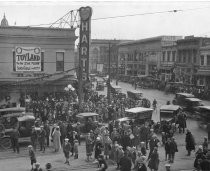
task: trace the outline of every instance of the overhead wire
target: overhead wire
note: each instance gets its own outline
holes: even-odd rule
[[[130,14],[115,16],[106,17],[94,18],[90,19],[93,21],[100,20],[112,19],[119,18],[130,17],[137,16],[150,15],[157,14],[170,13],[183,12],[190,11],[194,11],[204,9],[209,9],[210,7],[210,6],[206,7],[194,8],[184,9],[180,9],[168,10],[164,11],[148,12],[144,13]],[[31,25],[27,26],[30,27],[46,26],[50,25],[51,28],[53,24],[55,24],[65,17],[69,15],[72,11],[79,11],[77,10],[71,10],[62,17],[55,21],[55,22],[43,24]],[[79,20],[75,20],[75,22],[79,22]]]

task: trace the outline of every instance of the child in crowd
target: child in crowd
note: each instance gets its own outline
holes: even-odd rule
[[[74,159],[78,159],[78,149],[79,143],[77,139],[75,140],[74,141],[74,155],[75,153]]]
[[[64,155],[66,160],[64,164],[66,164],[70,165],[69,160],[69,155],[71,148],[71,143],[70,145],[69,140],[70,139],[66,138],[65,137],[63,145],[63,149]]]
[[[33,149],[32,145],[29,145],[28,147],[29,153],[29,155],[31,162],[32,169],[30,170],[33,170],[33,164],[37,163],[36,162],[36,157],[34,152]]]

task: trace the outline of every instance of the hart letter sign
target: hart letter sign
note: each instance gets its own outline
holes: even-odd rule
[[[90,32],[91,30],[90,23],[92,12],[92,8],[90,7],[82,7],[79,9],[80,19],[80,30],[79,51],[79,64],[82,71],[81,71],[82,76],[82,80],[87,80],[89,76],[89,55],[90,37]]]

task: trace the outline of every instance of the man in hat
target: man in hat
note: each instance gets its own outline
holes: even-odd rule
[[[40,168],[40,163],[35,163],[35,167],[33,171],[42,171],[41,166]]]
[[[95,159],[97,160],[99,155],[102,153],[102,148],[103,148],[100,137],[98,137],[96,138],[95,151]]]
[[[66,138],[65,137],[63,145],[63,149],[64,155],[66,160],[64,164],[66,164],[70,165],[69,160],[69,155],[71,148],[71,143],[70,145],[69,140],[70,139]]]
[[[98,167],[99,167],[98,171],[106,171],[108,167],[108,166],[105,159],[104,160],[104,155],[100,154],[98,158]]]
[[[125,150],[124,155],[120,160],[119,164],[120,168],[120,171],[131,171],[132,164],[130,158],[129,158],[127,153]]]
[[[28,146],[29,154],[29,155],[31,162],[32,169],[30,170],[33,170],[33,164],[36,163],[36,157],[34,152],[33,149],[32,145],[30,145]]]
[[[38,140],[39,138],[40,150],[41,151],[44,153],[45,151],[45,143],[46,133],[44,129],[44,127],[42,124],[40,127],[41,128],[38,138],[39,136]]]
[[[200,162],[200,167],[202,171],[209,171],[210,169],[210,151],[208,151],[206,155],[206,159],[205,159]]]
[[[35,128],[35,126],[32,126],[31,138],[30,136],[31,140],[31,142],[34,149],[36,152],[36,147],[38,143],[38,134]]]
[[[12,133],[10,135],[12,146],[14,152],[18,151],[16,152],[19,153],[19,144],[18,139],[20,135],[19,134],[19,130],[18,132],[17,128],[13,127],[15,128],[12,128]]]

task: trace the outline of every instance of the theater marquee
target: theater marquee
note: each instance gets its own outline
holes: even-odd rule
[[[82,80],[87,80],[89,76],[89,55],[90,37],[91,26],[90,24],[92,12],[92,8],[90,7],[82,7],[79,9],[80,19],[80,34],[79,47],[80,45],[79,54],[79,61],[80,67],[82,71]]]
[[[38,47],[15,47],[15,56],[16,62],[15,60],[16,67],[16,71],[41,71],[41,49]]]

